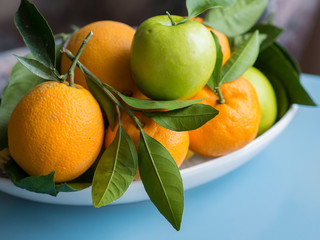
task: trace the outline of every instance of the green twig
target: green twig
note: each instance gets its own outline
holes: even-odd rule
[[[215,90],[216,95],[218,96],[217,103],[220,104],[225,104],[226,102],[221,92],[220,87],[216,87]]]
[[[78,60],[76,63],[80,69],[88,75],[95,83],[96,84],[102,88],[112,102],[122,108],[131,118],[137,126],[141,130],[144,124],[131,112],[129,108],[128,108],[117,99],[112,92],[112,91],[115,92],[115,89],[114,89],[109,85],[105,83],[103,83],[89,70],[80,62]],[[68,58],[74,61],[75,57],[73,55],[69,50],[65,49],[64,50],[64,51]]]
[[[94,33],[91,31],[84,40],[81,45],[76,55],[73,60],[71,65],[68,71],[64,76],[63,80],[65,80],[69,74],[70,79],[69,84],[72,88],[74,85],[74,70],[76,66],[83,51],[83,50],[90,39]]]

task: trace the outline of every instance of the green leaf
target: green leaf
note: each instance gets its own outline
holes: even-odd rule
[[[33,192],[40,193],[45,193],[54,196],[56,196],[58,193],[55,188],[54,179],[54,171],[48,175],[42,176],[37,177],[29,176],[11,159],[5,166],[5,171],[11,180],[17,187],[25,189]]]
[[[81,190],[86,188],[91,185],[91,181],[87,180],[84,174],[75,180],[71,181],[71,182],[55,184],[54,181],[54,171],[48,175],[40,176],[36,177],[30,176],[21,169],[12,158],[8,162],[5,166],[5,170],[7,174],[13,183],[18,187],[32,192],[48,194],[54,196],[56,196],[60,192],[73,192]]]
[[[268,79],[272,85],[276,95],[277,103],[277,120],[281,119],[285,114],[287,111],[289,107],[289,101],[288,96],[286,90],[283,85],[277,78],[270,74],[268,74]]]
[[[150,199],[160,212],[172,225],[177,230],[179,230],[181,224],[184,206],[184,193],[182,179],[178,168],[174,160],[171,156],[167,149],[154,139],[146,134],[143,130],[140,133],[140,139],[138,145],[138,158],[140,175],[145,189]]]
[[[235,0],[186,0],[186,5],[188,13],[188,18],[196,17],[197,16],[209,9],[217,7],[227,7],[233,4],[234,4]]]
[[[222,70],[222,77],[220,83],[221,84],[235,80],[241,76],[242,76],[245,71],[254,64],[258,56],[259,52],[259,35],[258,31],[255,31],[250,38],[239,47],[232,55],[223,67]]]
[[[267,48],[275,42],[275,41],[283,31],[283,29],[271,24],[257,24],[259,25],[255,25],[250,31],[251,32],[255,32],[257,29],[259,32],[259,34],[263,34],[267,36],[266,37],[260,44],[260,51],[262,51]]]
[[[84,73],[87,85],[90,91],[98,102],[105,113],[107,117],[109,125],[112,128],[110,129],[114,129],[114,105],[112,101],[105,92],[102,85],[99,85],[94,82],[88,75]]]
[[[0,150],[1,150],[8,146],[8,142],[7,129],[9,120],[13,110],[22,97],[33,88],[40,83],[45,81],[45,80],[36,76],[27,69],[18,61],[12,69],[8,83],[8,84],[4,89],[2,93],[2,102],[0,108]]]
[[[274,43],[278,36],[282,33],[283,29],[277,27],[271,24],[260,24],[253,26],[248,32],[248,33],[234,37],[231,41],[233,46],[232,47],[232,48],[236,48],[248,39],[249,39],[253,32],[257,30],[259,31],[260,39],[260,52],[262,51]]]
[[[300,67],[298,63],[289,53],[286,49],[285,49],[279,44],[275,42],[274,44],[278,49],[279,50],[281,51],[283,55],[291,65],[294,70],[295,70],[298,75],[300,75],[301,71]]]
[[[16,57],[20,63],[24,65],[28,70],[37,76],[43,79],[48,80],[58,81],[59,79],[54,73],[51,69],[44,65],[40,62],[37,60],[31,58],[16,56]]]
[[[216,61],[215,65],[214,70],[207,83],[208,86],[213,90],[220,85],[219,84],[219,83],[221,79],[221,73],[223,60],[223,56],[220,43],[216,35],[211,31],[211,33],[215,41],[216,49]]]
[[[82,190],[91,186],[94,173],[96,165],[97,160],[87,171],[77,178],[71,181],[63,183],[56,183],[55,185],[57,193],[58,192],[73,192]]]
[[[208,105],[200,104],[195,104],[188,107],[181,109],[174,110],[162,112],[142,112],[147,116],[152,119],[160,125],[168,129],[175,131],[188,131],[196,129],[200,127],[213,118],[220,112],[212,107]]]
[[[205,18],[204,24],[208,25],[217,30],[224,33],[229,37],[233,37],[244,33],[250,29],[257,21],[260,17],[266,7],[268,0],[237,0],[234,4],[229,7],[223,8],[215,8],[209,11]]]
[[[15,16],[14,21],[17,28],[22,36],[24,41],[31,52],[35,59],[39,61],[49,68],[55,68],[55,42],[53,34],[47,22],[35,6],[34,4],[26,0],[21,0],[21,2],[18,11]]]
[[[119,128],[116,137],[110,146],[105,151],[99,161],[94,176],[92,186],[92,198],[94,207],[99,207],[104,206],[120,198],[130,185],[137,171],[137,165],[138,159],[135,147],[133,142],[129,136],[122,127],[121,122],[119,122]]]
[[[163,101],[151,100],[141,99],[130,97],[127,96],[117,91],[115,91],[116,93],[125,103],[134,108],[141,109],[178,109],[186,107],[201,101],[204,99],[186,100],[173,100]]]
[[[83,182],[85,183],[77,182],[71,182],[73,183],[68,183],[56,184],[55,187],[57,192],[74,192],[82,190],[91,186],[91,182]]]
[[[255,66],[259,69],[266,75],[268,79],[277,79],[277,81],[280,81],[287,91],[290,103],[294,103],[298,104],[315,106],[315,103],[303,87],[300,82],[299,76],[296,71],[296,70],[288,60],[281,50],[277,47],[278,46],[274,44],[269,47],[260,53],[259,57],[256,62]]]

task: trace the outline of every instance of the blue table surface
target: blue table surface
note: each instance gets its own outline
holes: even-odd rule
[[[52,205],[23,200],[0,192],[0,239],[174,239],[262,239],[320,239],[320,126],[320,111],[319,107],[300,106],[296,115],[286,130],[266,148],[243,166],[224,176],[199,187],[194,188],[185,192],[185,207],[181,230],[177,233],[149,201],[120,205],[108,206],[101,208]],[[320,76],[307,75],[303,74],[302,83],[315,101],[320,105]]]

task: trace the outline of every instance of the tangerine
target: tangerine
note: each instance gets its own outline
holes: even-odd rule
[[[180,166],[185,159],[187,155],[189,147],[189,137],[188,132],[176,132],[165,128],[161,126],[157,123],[152,120],[141,113],[134,113],[138,119],[143,123],[143,129],[147,134],[155,139],[163,145],[169,152],[175,161],[178,167]],[[133,141],[137,149],[140,136],[140,131],[128,114],[122,114],[121,119],[121,123],[126,131]],[[106,131],[105,142],[106,148],[111,144],[115,137],[119,126],[117,123],[113,131],[109,126]]]
[[[209,30],[214,32],[214,33],[217,37],[219,41],[221,48],[221,49],[223,56],[223,64],[230,58],[231,52],[229,41],[226,35],[204,24]],[[204,19],[200,17],[196,17],[194,18],[190,18],[193,20],[198,21],[196,22],[203,23],[204,21]]]
[[[243,147],[255,138],[257,134],[261,116],[261,111],[257,94],[252,84],[246,79],[241,77],[236,80],[221,85],[220,90],[226,102],[222,104],[217,102],[218,96],[207,86],[205,87],[194,96],[193,99],[199,99],[204,98],[204,100],[200,103],[209,105],[219,110],[219,114],[214,118],[201,127],[193,131],[189,131],[190,141],[190,149],[196,153],[205,156],[212,157],[216,157],[230,153]]]
[[[130,62],[130,53],[131,45],[135,32],[133,28],[123,23],[114,21],[99,21],[87,25],[76,32],[70,40],[66,48],[71,51],[74,55],[76,54],[86,36],[92,31],[93,35],[89,42],[87,44],[80,57],[79,61],[95,75],[101,81],[110,85],[120,92],[124,92],[131,91],[136,88],[131,75]],[[87,88],[86,80],[80,69],[76,66],[74,78],[75,83],[79,84]],[[64,53],[61,62],[61,72],[63,73],[67,72],[72,62]]]
[[[54,82],[45,82],[38,85],[21,99],[15,108],[10,118],[8,128],[8,142],[10,154],[18,165],[27,173],[32,176],[37,176],[46,175],[55,170],[55,182],[64,182],[72,180],[76,178],[86,171],[93,163],[96,159],[103,144],[104,130],[103,116],[98,103],[89,91],[78,85],[71,87],[66,83]]]

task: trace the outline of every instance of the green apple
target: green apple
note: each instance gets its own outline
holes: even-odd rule
[[[276,97],[275,92],[271,84],[267,78],[262,72],[255,68],[251,67],[245,72],[243,76],[250,81],[255,88],[256,92],[257,92],[261,109],[261,119],[258,131],[258,135],[262,134],[267,130],[275,123],[277,116],[277,101]]]
[[[171,16],[172,22],[167,14],[150,18],[145,21],[138,27],[133,40],[131,52],[131,68],[134,80],[141,92],[152,99],[163,100],[186,99],[193,96],[203,87],[204,87],[213,71],[216,59],[215,42],[209,30],[203,24],[190,20],[180,23],[178,22],[185,19],[179,16]]]

